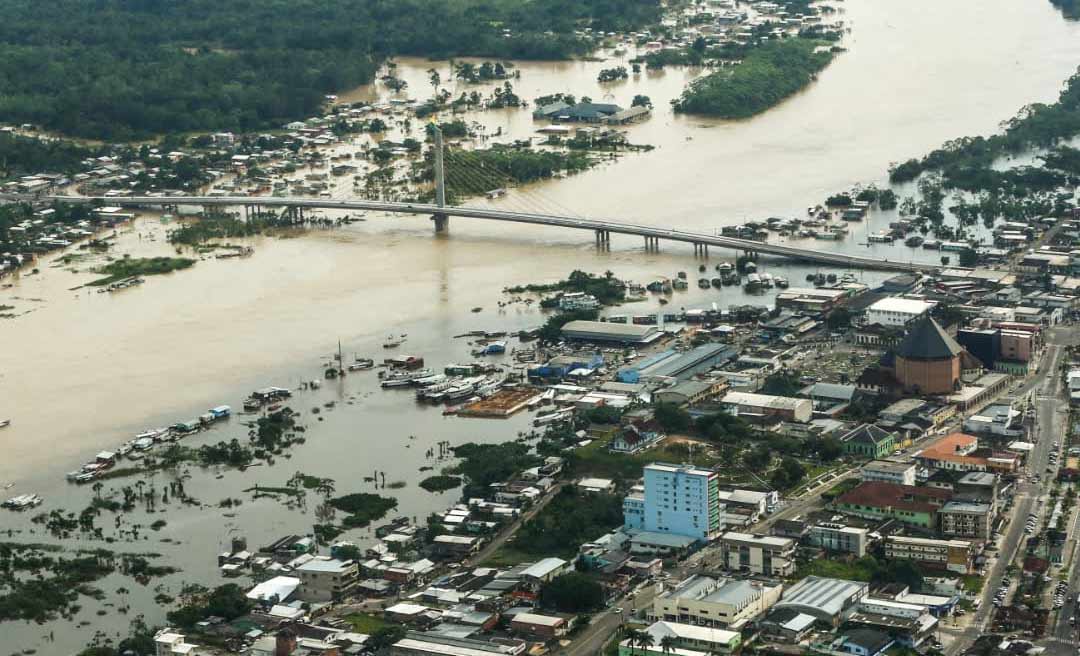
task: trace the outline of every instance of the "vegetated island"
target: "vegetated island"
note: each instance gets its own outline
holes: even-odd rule
[[[418,484],[422,489],[433,493],[446,491],[461,486],[463,482],[461,477],[449,475],[439,474],[424,479]]]
[[[154,257],[152,258],[126,258],[114,261],[97,270],[98,273],[107,274],[106,277],[87,283],[92,286],[105,286],[126,279],[139,276],[166,274],[178,270],[189,268],[195,264],[195,260],[187,258],[163,257]]]
[[[676,112],[733,119],[747,118],[767,110],[804,88],[830,63],[835,53],[829,43],[821,40],[796,37],[769,42],[751,51],[740,64],[719,69],[692,82],[673,103]]]

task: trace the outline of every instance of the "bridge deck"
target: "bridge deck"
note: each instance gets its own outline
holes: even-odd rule
[[[48,196],[45,200],[73,203],[98,202],[122,206],[150,206],[173,205],[226,206],[256,205],[264,207],[284,207],[376,211],[426,215],[443,214],[448,216],[523,223],[631,235],[774,255],[803,261],[854,268],[901,271],[931,271],[940,268],[933,264],[895,261],[886,259],[829,252],[688,231],[606,220],[580,218],[461,206],[438,207],[434,204],[285,197],[213,196],[130,196],[112,197]]]

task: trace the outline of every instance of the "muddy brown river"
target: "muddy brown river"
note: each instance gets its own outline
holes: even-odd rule
[[[0,417],[14,420],[0,432],[0,487],[13,482],[6,495],[34,492],[47,498],[43,510],[84,508],[90,492],[65,483],[64,473],[145,428],[174,423],[224,403],[238,409],[247,392],[266,385],[293,387],[318,376],[340,339],[344,353],[381,358],[386,334],[409,335],[399,351],[424,355],[433,367],[471,358],[467,341],[452,336],[474,329],[513,330],[538,326],[544,315],[520,303],[498,308],[504,286],[559,279],[575,268],[642,282],[686,270],[692,289],[674,295],[668,308],[771,302],[768,295],[751,297],[738,289],[700,290],[693,285],[698,264],[689,246],[662,244],[662,252],[645,254],[641,240],[614,235],[610,252],[596,252],[591,233],[452,218],[450,233],[436,237],[427,218],[369,214],[364,222],[332,230],[314,230],[287,238],[254,238],[252,258],[202,261],[188,271],[150,278],[140,287],[111,294],[73,288],[97,277],[41,262],[39,275],[23,275],[0,291],[0,305],[14,305],[18,318],[0,321]],[[719,121],[674,115],[667,104],[698,71],[672,69],[601,87],[595,74],[613,62],[518,63],[517,93],[526,98],[563,91],[629,106],[633,94],[648,94],[657,108],[650,120],[627,128],[631,141],[657,147],[570,178],[534,185],[491,203],[511,208],[609,218],[702,231],[770,216],[802,216],[807,207],[856,183],[883,182],[889,163],[917,156],[957,135],[989,134],[1026,103],[1051,101],[1080,62],[1080,24],[1067,22],[1048,2],[1004,0],[851,0],[840,5],[851,32],[843,52],[806,91],[747,121]],[[376,469],[409,485],[391,492],[400,499],[399,514],[421,518],[453,501],[456,493],[430,494],[416,487],[421,466],[440,466],[424,454],[438,442],[503,441],[530,427],[528,415],[500,421],[443,417],[439,408],[418,406],[409,392],[382,391],[369,371],[297,395],[292,405],[304,413],[308,442],[286,459],[241,473],[191,470],[188,491],[210,506],[226,496],[247,500],[234,511],[187,508],[129,518],[147,524],[162,516],[169,525],[137,544],[114,544],[118,550],[161,552],[185,571],[163,583],[174,594],[183,579],[217,583],[215,557],[234,535],[245,535],[253,547],[286,533],[309,532],[313,510],[293,511],[243,492],[253,484],[282,485],[296,471],[335,478],[338,493],[372,490],[362,479]],[[4,624],[7,650],[34,648],[45,654],[74,652],[99,628],[115,634],[130,618],[86,599],[78,618],[90,626]],[[927,262],[938,256],[897,244],[867,246],[864,235],[889,223],[890,213],[878,213],[842,242],[816,242],[815,246]],[[163,235],[170,223],[148,216],[119,232],[113,254],[172,255]],[[530,110],[506,110],[465,116],[513,137],[535,134]],[[430,93],[426,70],[434,65],[447,75],[447,64],[403,59],[398,68],[414,98]],[[0,511],[0,527],[21,540],[45,540],[40,530],[30,534],[29,516]],[[152,622],[162,621],[151,591],[116,577],[101,587],[125,585]],[[816,266],[764,260],[762,270],[785,276],[797,287]],[[238,418],[192,439],[194,444],[243,435]],[[382,87],[341,94],[343,99],[383,98]],[[642,314],[659,309],[656,298],[626,307],[625,313]],[[735,256],[714,249],[709,266]],[[330,401],[337,405],[314,416],[309,411]],[[861,279],[875,284],[888,274],[866,274]],[[363,542],[369,533],[355,530],[350,536]]]

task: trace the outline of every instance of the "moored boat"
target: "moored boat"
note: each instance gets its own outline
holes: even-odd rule
[[[381,380],[381,386],[385,388],[390,387],[407,386],[412,384],[417,380],[433,376],[435,372],[428,368],[423,368],[409,371],[400,371],[387,373]]]

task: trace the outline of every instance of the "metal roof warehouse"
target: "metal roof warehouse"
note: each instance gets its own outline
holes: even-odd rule
[[[569,322],[563,326],[562,333],[564,338],[589,341],[629,343],[641,344],[651,342],[659,338],[662,334],[655,325],[624,324],[608,322],[578,320]]]

